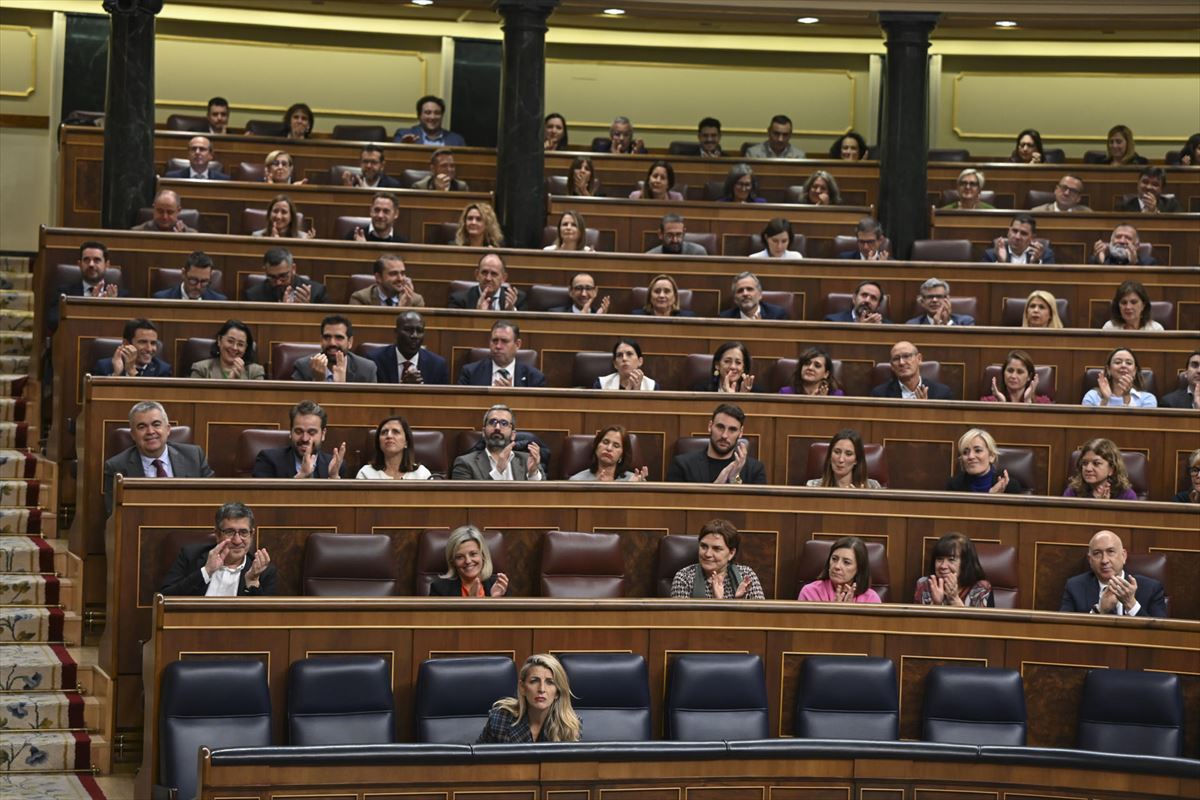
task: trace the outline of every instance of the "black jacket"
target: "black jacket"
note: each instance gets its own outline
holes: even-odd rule
[[[204,596],[208,587],[199,571],[206,561],[209,553],[216,544],[203,543],[184,546],[163,581],[161,593],[167,595]],[[245,581],[245,573],[253,563],[255,550],[248,550],[246,563],[239,577],[238,596],[274,595],[276,590],[277,572],[275,564],[269,564],[259,579],[259,587],[247,587]]]
[[[709,476],[709,467],[707,449],[675,456],[669,467],[666,479],[669,482],[712,483],[713,478]],[[749,455],[740,473],[742,484],[768,484],[764,464]]]
[[[292,445],[280,448],[270,448],[260,451],[256,457],[252,472],[252,477],[259,478],[293,478],[296,474],[296,454]],[[327,452],[319,452],[313,478],[328,478],[332,455]],[[341,473],[341,477],[346,477],[346,467],[343,462]]]

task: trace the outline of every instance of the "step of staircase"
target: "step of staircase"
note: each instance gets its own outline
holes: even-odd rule
[[[33,277],[32,273],[7,270],[0,270],[0,289],[8,290],[33,291]]]

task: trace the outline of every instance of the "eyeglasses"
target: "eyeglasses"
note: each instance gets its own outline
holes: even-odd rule
[[[204,279],[193,277],[185,277],[185,283],[190,286],[203,287],[210,285],[212,279]]]
[[[922,299],[927,301],[938,300],[938,301],[947,299],[947,294],[925,294],[927,295],[922,295]]]
[[[980,184],[976,181],[958,181],[958,186],[966,188],[979,188]]]
[[[596,285],[588,285],[578,284],[571,287],[573,291],[582,292],[592,292],[596,291]]]
[[[501,429],[507,429],[512,427],[512,422],[508,420],[498,419],[490,419],[485,421],[485,427],[493,427]]]
[[[1188,470],[1189,475],[1196,475],[1200,474],[1200,466],[1190,466]]]
[[[292,165],[290,161],[281,159],[277,159],[269,163],[271,167],[287,167]]]
[[[223,528],[218,530],[219,535],[223,538],[228,538],[230,539],[236,537],[243,539],[248,539],[254,531],[247,528],[229,529]]]
[[[1076,195],[1080,194],[1081,190],[1061,183],[1057,185],[1057,189],[1061,191],[1066,194]]]
[[[891,363],[900,363],[912,360],[919,355],[915,352],[909,352],[907,353],[900,353],[891,357]]]

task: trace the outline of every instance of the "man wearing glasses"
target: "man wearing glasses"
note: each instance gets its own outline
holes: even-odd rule
[[[960,326],[975,325],[975,318],[969,315],[951,313],[950,287],[947,282],[935,277],[924,281],[919,290],[918,303],[925,312],[906,321],[908,325],[923,325]]]
[[[227,300],[227,297],[211,288],[213,269],[213,261],[204,251],[194,251],[188,257],[182,273],[182,280],[180,284],[154,293],[153,297],[160,299],[216,300]]]
[[[292,254],[285,248],[277,247],[267,250],[264,255],[263,266],[265,278],[264,282],[250,288],[244,296],[244,300],[258,302],[310,303],[327,303],[325,284],[308,279],[297,274]]]
[[[459,480],[510,480],[514,481],[543,480],[544,476],[541,466],[541,449],[537,442],[531,439],[522,444],[517,443],[516,436],[515,415],[507,405],[497,404],[486,410],[483,418],[482,447],[456,458],[452,467],[451,478]],[[524,452],[515,448],[522,447]]]
[[[223,504],[216,512],[215,521],[216,542],[184,545],[164,580],[161,593],[165,595],[224,597],[274,595],[276,590],[276,570],[265,547],[255,549],[256,531],[253,512],[241,502]]]
[[[1054,189],[1055,201],[1034,207],[1032,211],[1036,213],[1048,212],[1059,213],[1091,212],[1090,208],[1080,202],[1084,188],[1084,182],[1076,176],[1064,175]]]
[[[601,314],[608,312],[610,305],[610,298],[606,296],[598,300],[598,292],[596,283],[592,275],[587,273],[580,273],[573,276],[567,291],[571,301],[569,305],[558,306],[547,309],[547,311],[556,313]]]
[[[951,389],[946,385],[933,381],[925,381],[921,375],[922,356],[916,346],[907,341],[900,341],[892,347],[890,354],[890,365],[893,375],[892,379],[873,388],[871,393],[873,397],[923,400],[928,399],[950,400],[954,399]]]

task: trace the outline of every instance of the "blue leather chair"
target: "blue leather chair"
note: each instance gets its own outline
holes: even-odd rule
[[[387,660],[379,655],[318,657],[295,661],[290,666],[288,684],[288,718],[289,742],[293,745],[385,744],[395,742],[396,715]]]
[[[769,734],[769,716],[762,659],[756,654],[701,653],[680,655],[672,662],[666,701],[666,738],[681,741],[745,740],[767,738]]]
[[[415,716],[415,734],[417,742],[448,744],[473,744],[482,731],[490,710],[496,700],[516,695],[518,677],[516,666],[510,658],[498,656],[428,659],[420,665],[416,685]]]
[[[583,740],[590,742],[629,741],[648,741],[652,739],[647,665],[642,655],[629,653],[569,653],[558,656],[569,678],[574,709],[583,722]]]
[[[967,667],[935,666],[926,677],[922,719],[922,738],[926,741],[957,744],[1025,746],[1027,719],[1022,678],[1016,670]]]
[[[261,661],[247,659],[178,660],[167,665],[163,672],[159,708],[159,777],[153,793],[158,797],[194,797],[197,791],[198,748],[260,746],[271,745],[271,710],[265,665]]]
[[[1133,755],[1149,755],[1169,757],[1182,757],[1184,744],[1182,692],[1177,674],[1107,669],[1089,670],[1085,680],[1079,713],[1078,749]]]
[[[802,662],[795,708],[795,736],[806,738],[869,740],[899,740],[899,699],[895,665],[889,658],[840,656],[809,656]]]

